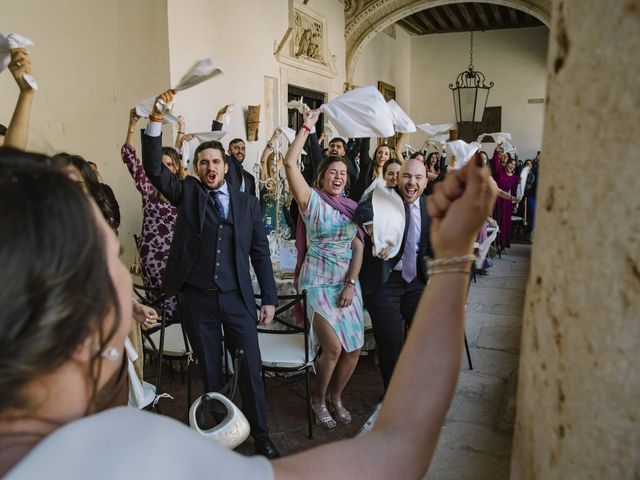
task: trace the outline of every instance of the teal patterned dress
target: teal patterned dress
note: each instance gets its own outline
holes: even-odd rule
[[[318,314],[330,324],[338,337],[345,351],[350,352],[362,347],[364,340],[364,325],[362,295],[359,281],[356,284],[353,302],[348,308],[337,308],[337,303],[345,284],[352,255],[351,243],[357,232],[357,227],[353,221],[329,205],[312,189],[307,209],[301,215],[306,227],[307,252],[300,271],[299,286],[301,290],[306,289],[308,293],[309,318],[312,319],[314,314]]]

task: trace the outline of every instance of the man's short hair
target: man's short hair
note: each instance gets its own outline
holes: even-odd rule
[[[340,137],[336,137],[330,140],[329,144],[330,145],[336,142],[341,142],[343,146],[344,149],[346,150],[347,145],[344,139]]]
[[[0,124],[0,136],[6,136],[7,131],[7,127],[2,124]]]
[[[213,140],[211,141],[207,141],[200,144],[196,149],[194,155],[194,167],[197,169],[198,156],[199,152],[206,149],[210,149],[219,150],[222,156],[224,163],[227,163],[226,153],[222,144],[219,141]]]
[[[231,146],[237,143],[241,143],[239,142],[245,143],[243,139],[239,138],[234,138],[236,139],[231,140],[228,145],[229,145],[229,148],[231,148]]]

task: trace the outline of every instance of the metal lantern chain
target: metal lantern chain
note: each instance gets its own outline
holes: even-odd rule
[[[468,69],[460,73],[456,78],[455,83],[450,83],[449,87],[453,92],[454,107],[457,123],[468,122],[481,122],[483,117],[484,112],[490,89],[495,85],[491,81],[487,85],[485,76],[482,72],[475,70],[473,63],[473,30],[470,33],[470,57]]]
[[[472,30],[470,37],[470,60],[469,69],[472,70],[473,70],[473,32]]]

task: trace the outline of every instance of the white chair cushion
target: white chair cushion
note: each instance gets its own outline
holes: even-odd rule
[[[166,356],[182,357],[186,355],[187,351],[186,352],[182,328],[181,324],[172,324],[165,328],[164,347],[163,355]],[[150,335],[150,336],[158,350],[160,347],[160,332],[162,331],[158,330]],[[147,339],[143,336],[145,347],[151,348]]]
[[[305,367],[304,336],[302,333],[298,334],[279,334],[259,333],[258,336],[260,350],[263,365],[271,367],[292,368],[301,367]],[[310,362],[314,359],[310,351],[309,356]]]

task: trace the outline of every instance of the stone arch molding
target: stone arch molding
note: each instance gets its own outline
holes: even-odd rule
[[[369,41],[377,34],[401,19],[419,11],[438,6],[457,3],[462,3],[470,0],[345,0],[345,16],[346,64],[346,75],[348,84],[352,82],[358,60]],[[551,0],[484,0],[483,3],[492,3],[517,9],[526,12],[550,27]]]

